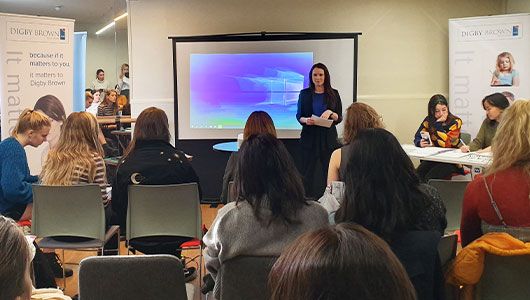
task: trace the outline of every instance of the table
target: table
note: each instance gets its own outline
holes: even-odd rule
[[[474,177],[483,172],[483,169],[490,165],[492,160],[491,154],[487,153],[477,153],[475,152],[463,153],[458,149],[451,148],[429,147],[422,148],[409,144],[404,144],[402,147],[409,157],[423,160],[466,165],[471,165],[472,177]]]
[[[97,118],[98,124],[105,125],[116,124],[118,119],[117,116],[97,116]],[[136,118],[132,118],[131,116],[121,116],[119,119],[120,123],[134,123],[136,122]]]
[[[111,134],[116,136],[120,148],[119,151],[120,155],[123,155],[124,152],[127,147],[130,140],[132,133],[132,129],[129,128],[125,129],[115,130],[111,131]]]
[[[237,142],[222,142],[224,143],[220,143],[213,145],[213,149],[217,151],[226,152],[237,152],[239,148]]]

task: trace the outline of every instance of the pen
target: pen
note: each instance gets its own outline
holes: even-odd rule
[[[463,145],[463,146],[467,146],[461,138],[460,141]]]

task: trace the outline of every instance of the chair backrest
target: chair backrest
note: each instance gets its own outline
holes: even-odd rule
[[[428,184],[436,188],[440,194],[443,202],[447,210],[446,214],[447,222],[447,232],[451,232],[460,228],[460,224],[461,218],[462,208],[464,193],[468,183],[468,181],[458,181],[434,179],[428,180]]]
[[[471,141],[471,134],[462,132],[460,133],[460,137],[464,143],[469,144]]]
[[[103,240],[105,236],[105,217],[100,188],[98,184],[93,184],[66,186],[50,186],[33,184],[33,195],[32,233],[40,238],[58,236],[68,236],[83,237]]]
[[[187,183],[185,184],[157,185],[130,185],[128,189],[128,205],[126,229],[126,234],[127,240],[140,237],[157,236],[161,235],[190,237],[202,239],[201,220],[201,214],[198,189],[197,183]]]
[[[484,270],[476,289],[476,299],[486,300],[495,299],[525,300],[530,299],[530,286],[527,275],[530,274],[530,255],[512,256],[498,256],[490,254],[486,254],[484,265]]]
[[[236,200],[235,189],[235,185],[234,181],[230,181],[228,185],[228,196],[227,203],[234,202]]]
[[[451,235],[446,235],[441,238],[439,243],[438,246],[438,253],[439,255],[442,268],[443,268],[449,263],[456,257],[457,247],[458,236],[455,234],[449,234]]]
[[[79,295],[81,300],[103,300],[126,299],[130,300],[151,299],[187,299],[181,262],[176,257],[169,255],[143,255],[141,256],[105,256],[84,258],[80,263],[79,278]]]
[[[255,300],[266,299],[270,299],[270,292],[268,288],[268,276],[273,265],[278,257],[262,256],[264,257],[252,256],[239,256],[222,263],[216,279],[215,295],[217,299],[228,299],[233,300],[242,299],[251,299]]]

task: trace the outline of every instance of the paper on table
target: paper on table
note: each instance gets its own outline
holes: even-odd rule
[[[469,154],[470,153],[465,153],[459,150],[460,149],[455,149],[455,150],[443,152],[435,155],[438,157],[449,158],[460,158],[465,156]]]
[[[329,128],[330,128],[333,122],[334,121],[330,119],[326,119],[316,116],[317,115],[312,115],[311,118],[315,122],[314,124],[318,126]]]

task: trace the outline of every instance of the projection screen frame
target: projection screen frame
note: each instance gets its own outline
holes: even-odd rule
[[[284,41],[307,40],[343,39],[353,39],[354,45],[353,61],[354,65],[353,70],[353,102],[357,102],[357,81],[358,73],[357,69],[358,63],[358,37],[363,34],[361,32],[343,33],[309,32],[264,32],[242,33],[237,33],[210,35],[186,36],[172,36],[168,37],[172,42],[173,79],[174,87],[174,100],[175,140],[179,140],[178,109],[178,95],[177,60],[177,43],[210,42],[244,42],[267,41]]]

